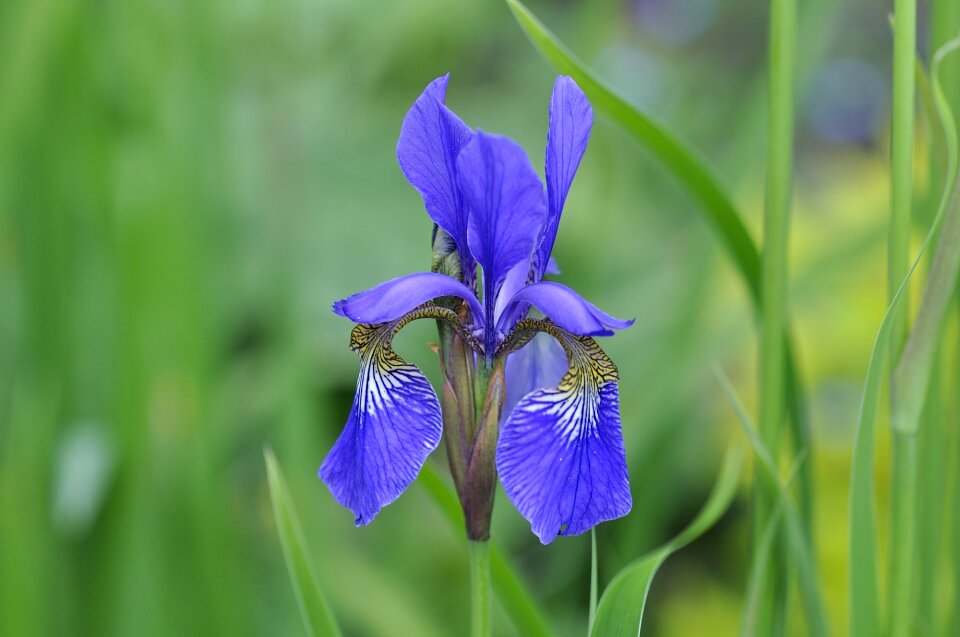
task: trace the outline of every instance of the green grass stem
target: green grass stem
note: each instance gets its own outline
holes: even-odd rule
[[[761,262],[761,296],[764,300],[761,313],[760,360],[760,433],[765,446],[775,454],[780,447],[785,411],[784,383],[787,291],[787,254],[793,150],[794,64],[796,41],[796,5],[794,0],[772,0],[769,38],[769,103],[764,241]],[[780,635],[784,629],[786,599],[786,560],[772,560],[758,610],[758,626],[760,634]],[[753,530],[757,543],[754,547],[754,560],[759,556],[759,541],[771,515],[775,498],[774,491],[766,479],[759,476],[755,483],[755,505]]]
[[[892,299],[907,270],[909,261],[909,241],[913,188],[913,155],[916,88],[915,77],[916,51],[916,0],[894,0],[892,105],[891,124],[891,211],[888,246],[888,295]],[[894,315],[891,336],[893,340],[893,361],[897,360],[898,354],[907,335],[905,307]]]
[[[785,523],[784,546],[793,558],[792,564],[796,565],[796,574],[801,603],[809,633],[815,637],[824,637],[830,634],[820,589],[818,585],[814,557],[811,546],[804,531],[798,511],[791,500],[788,490],[789,481],[797,470],[808,459],[802,453],[795,458],[787,482],[780,481],[776,463],[771,451],[765,445],[759,432],[722,369],[716,368],[716,373],[718,380],[736,415],[738,423],[746,435],[758,461],[758,468],[775,491],[775,498],[769,519],[773,520],[779,515],[778,508],[782,507]],[[761,562],[763,557],[764,530],[757,541],[760,546]],[[758,630],[768,630],[758,624],[763,618],[757,613]],[[757,632],[765,636],[769,632]],[[755,569],[762,574],[762,568]]]
[[[946,437],[945,451],[946,474],[948,482],[947,499],[939,502],[943,506],[940,524],[946,529],[951,540],[947,546],[939,545],[928,550],[936,567],[947,568],[954,592],[960,591],[960,435],[954,426]],[[960,3],[950,0],[932,0],[930,4],[930,52],[934,52],[960,32]],[[945,62],[941,80],[945,100],[954,113],[960,112],[960,59],[955,56]],[[960,350],[943,355],[943,372],[950,380],[954,395],[960,394],[955,388],[960,380]],[[955,595],[947,616],[943,634],[955,635],[960,634],[960,602]],[[960,403],[954,401],[940,406],[941,425],[951,422],[955,423],[960,411]],[[960,322],[960,288],[955,293],[955,316]],[[952,553],[952,560],[944,564],[938,553],[944,548]],[[933,608],[931,627],[937,630],[936,599],[930,601]],[[937,591],[942,580],[936,579],[928,584],[931,591],[930,596]],[[934,183],[940,183],[935,172],[933,178]],[[925,528],[932,522],[924,519]],[[921,604],[925,603],[922,590]]]
[[[909,256],[909,237],[912,205],[916,42],[916,0],[894,0],[892,113],[891,118],[891,211],[888,250],[888,294],[893,297],[908,268]],[[916,432],[899,429],[894,421],[892,482],[891,493],[891,536],[888,591],[890,637],[906,637],[911,630],[913,606],[914,532],[916,510],[917,458]],[[907,332],[906,304],[893,314],[891,328],[891,361],[895,364]],[[893,397],[891,409],[896,410],[897,401]],[[909,297],[909,289],[903,292]]]
[[[890,636],[897,637],[911,634],[914,628],[916,610],[914,584],[916,569],[916,520],[918,509],[918,440],[921,415],[936,357],[936,349],[954,292],[960,263],[960,197],[955,187],[957,168],[957,145],[956,126],[939,82],[939,66],[945,55],[960,45],[960,37],[939,48],[930,67],[934,98],[943,128],[947,151],[947,178],[937,215],[929,236],[940,234],[916,320],[893,374],[891,386],[891,424],[893,431],[893,457],[890,574],[888,597],[890,613]],[[904,24],[898,20],[895,29]],[[897,342],[894,334],[892,348]],[[938,226],[942,218],[942,231]]]

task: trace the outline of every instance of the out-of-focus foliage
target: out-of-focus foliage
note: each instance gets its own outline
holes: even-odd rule
[[[7,0],[0,13],[0,635],[303,635],[271,512],[261,450],[270,444],[284,467],[323,588],[346,635],[461,635],[468,607],[465,548],[423,488],[413,487],[366,528],[358,529],[314,476],[349,410],[358,362],[346,346],[351,326],[328,311],[329,302],[394,275],[429,268],[431,225],[394,159],[402,115],[429,80],[451,71],[448,101],[472,126],[512,135],[541,165],[552,72],[533,51],[505,4],[467,0],[126,1]],[[637,325],[603,344],[621,370],[623,426],[634,494],[634,513],[597,529],[601,587],[625,565],[687,525],[711,489],[723,447],[737,430],[710,368],[720,360],[751,408],[755,401],[755,335],[750,300],[691,197],[621,131],[600,116],[566,207],[555,253],[566,281],[613,314],[638,316]],[[790,306],[798,332],[798,364],[809,390],[818,498],[814,541],[827,613],[835,634],[846,628],[847,489],[854,422],[869,352],[886,302],[884,280],[889,34],[885,11],[864,0],[844,2],[803,2]],[[754,2],[708,0],[538,1],[529,6],[613,86],[704,149],[756,233],[761,208],[766,16]],[[748,567],[746,497],[742,495],[717,527],[666,563],[651,589],[644,633],[663,635],[732,634],[739,626]],[[542,547],[500,492],[492,532],[562,636],[586,632],[591,540],[585,535]],[[399,351],[437,380],[431,326],[421,321],[399,335]],[[496,635],[521,634],[495,606]],[[883,435],[877,465],[882,485],[888,466]],[[943,348],[956,350],[956,326],[952,324]],[[931,171],[921,156],[917,171],[922,184]]]

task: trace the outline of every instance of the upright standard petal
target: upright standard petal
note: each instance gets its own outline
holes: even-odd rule
[[[511,267],[505,277],[497,294],[494,313],[495,320],[490,323],[499,325],[500,319],[504,310],[514,295],[529,283],[530,267],[530,261],[524,260]],[[506,322],[511,322],[515,323],[520,318],[518,315],[516,320],[511,321],[503,320]],[[514,316],[518,313],[515,305]]]
[[[562,284],[550,281],[543,281],[522,288],[507,302],[500,317],[499,331],[506,331],[511,327],[505,324],[515,306],[528,304],[537,307],[546,317],[565,330],[578,335],[612,335],[611,329],[625,329],[631,326],[635,320],[622,320],[611,316],[582,298],[577,292]]]
[[[493,312],[496,293],[511,267],[523,261],[529,261],[546,217],[546,208],[543,187],[523,149],[506,137],[488,135],[478,130],[470,143],[463,148],[457,162],[458,181],[469,211],[468,228],[468,241],[471,253],[483,269],[484,287],[484,305],[490,315],[489,322],[493,323]]]
[[[456,159],[460,151],[469,141],[472,135],[471,129],[444,105],[445,94],[449,73],[430,83],[408,112],[403,122],[397,148],[397,159],[402,171],[409,181],[422,195],[427,212],[434,221],[454,238],[463,258],[467,257],[467,219],[456,183]]]
[[[549,332],[559,339],[568,355],[569,368],[556,388],[536,390],[521,399],[502,426],[497,449],[497,469],[508,497],[531,525],[532,530],[545,545],[560,535],[575,535],[586,531],[601,522],[626,515],[632,506],[619,411],[617,369],[591,338],[572,335],[541,321],[526,320],[518,324],[518,330],[538,329]]]
[[[592,107],[584,94],[571,77],[557,76],[551,99],[545,161],[545,174],[549,207],[549,214],[535,258],[539,280],[545,272],[555,240],[564,203],[575,174],[586,149],[593,121]]]
[[[387,281],[367,290],[333,303],[332,310],[337,314],[348,318],[358,323],[378,324],[396,320],[422,304],[442,296],[457,296],[467,301],[478,323],[483,324],[483,309],[471,290],[454,278],[438,273],[415,273]]]
[[[381,325],[357,325],[351,336],[351,348],[360,353],[361,365],[354,401],[344,429],[320,468],[319,475],[339,503],[353,512],[358,526],[367,524],[375,518],[381,508],[394,501],[414,480],[427,457],[439,444],[442,428],[440,404],[430,384],[418,369],[402,360],[392,349],[390,341],[402,322],[397,321]]]

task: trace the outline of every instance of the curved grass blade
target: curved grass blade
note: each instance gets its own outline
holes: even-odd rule
[[[587,95],[594,106],[605,111],[610,118],[649,150],[702,204],[701,209],[715,228],[741,276],[757,309],[761,307],[760,284],[760,255],[737,209],[718,176],[703,156],[694,148],[652,117],[631,104],[608,87],[518,0],[505,0],[521,27],[537,50],[560,72],[572,76]],[[812,453],[810,429],[803,410],[804,396],[789,335],[785,347],[785,370],[786,396],[792,442],[797,452]],[[813,478],[810,462],[801,467],[799,479],[800,504],[808,538],[812,524]]]
[[[731,199],[717,176],[700,154],[653,118],[630,104],[607,87],[518,0],[506,0],[520,25],[536,48],[557,70],[574,78],[594,106],[603,109],[613,120],[650,149],[653,153],[701,202],[723,239],[752,294],[759,298],[759,258],[757,250]]]
[[[940,125],[944,131],[953,131],[953,135],[945,135],[948,168],[946,174],[948,180],[935,218],[924,241],[892,300],[881,322],[869,362],[857,424],[852,464],[850,504],[850,583],[851,619],[850,633],[852,637],[871,637],[880,633],[880,621],[876,535],[875,499],[873,477],[874,464],[873,460],[876,417],[880,390],[884,376],[884,364],[888,354],[892,317],[896,314],[905,297],[904,292],[915,269],[941,226],[956,173],[958,148],[952,114],[940,87],[937,75],[934,71],[931,76],[935,106]]]
[[[753,637],[755,630],[756,611],[759,600],[760,594],[764,587],[765,577],[771,557],[775,539],[785,504],[782,497],[778,497],[775,503],[763,532],[758,546],[756,559],[752,562],[745,597],[744,611],[741,629],[741,637]],[[785,484],[787,488],[791,485],[799,469],[803,464],[805,456],[799,456],[791,469]]]
[[[306,631],[312,637],[340,637],[341,633],[335,618],[320,588],[314,572],[301,526],[287,485],[275,456],[269,448],[264,451],[268,482],[275,519],[287,567]]]
[[[765,587],[766,578],[765,576],[769,567],[773,546],[780,523],[783,510],[782,503],[778,502],[774,506],[768,519],[756,549],[756,555],[752,562],[746,591],[744,609],[740,633],[741,637],[753,637],[756,633],[755,623],[760,596]]]
[[[551,632],[545,616],[523,582],[494,543],[490,540],[490,562],[494,591],[499,601],[521,634],[533,637],[550,637]],[[426,490],[452,527],[458,532],[464,532],[464,520],[457,497],[453,491],[440,477],[432,466],[428,463],[422,467],[418,481]]]
[[[774,460],[758,433],[750,418],[725,374],[718,367],[717,375],[721,385],[737,416],[738,421],[745,432],[764,471],[776,488],[778,499],[782,504],[788,542],[794,557],[797,573],[800,596],[808,629],[811,635],[820,636],[830,635],[816,577],[813,555],[805,536],[800,518],[790,498],[787,488],[779,478]]]
[[[945,322],[960,268],[960,193],[951,182],[956,179],[956,131],[952,117],[944,116],[944,141],[949,145],[947,177],[940,206],[946,208],[915,320],[892,375],[890,424],[893,432],[894,468],[891,489],[891,504],[890,576],[888,580],[890,634],[897,637],[912,634],[918,621],[922,621],[922,609],[918,608],[914,594],[918,585],[917,545],[919,505],[920,457],[920,433],[921,419]],[[939,111],[948,108],[938,80],[938,67],[944,56],[960,44],[959,37],[940,49],[933,57],[931,75],[934,79],[933,90]],[[933,431],[925,431],[921,441],[928,442]]]
[[[695,519],[679,534],[665,545],[637,559],[618,573],[607,587],[600,599],[594,624],[590,633],[592,637],[610,637],[635,636],[639,634],[646,602],[653,578],[664,561],[672,554],[695,540],[713,526],[729,508],[735,496],[745,455],[741,446],[731,446],[727,452],[718,478],[708,500]]]

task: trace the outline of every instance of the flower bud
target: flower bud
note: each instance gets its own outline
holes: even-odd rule
[[[496,361],[489,377],[474,439],[461,495],[461,500],[464,511],[468,538],[474,541],[484,541],[488,539],[497,477],[495,459],[500,419],[505,397],[504,367],[502,361]]]

